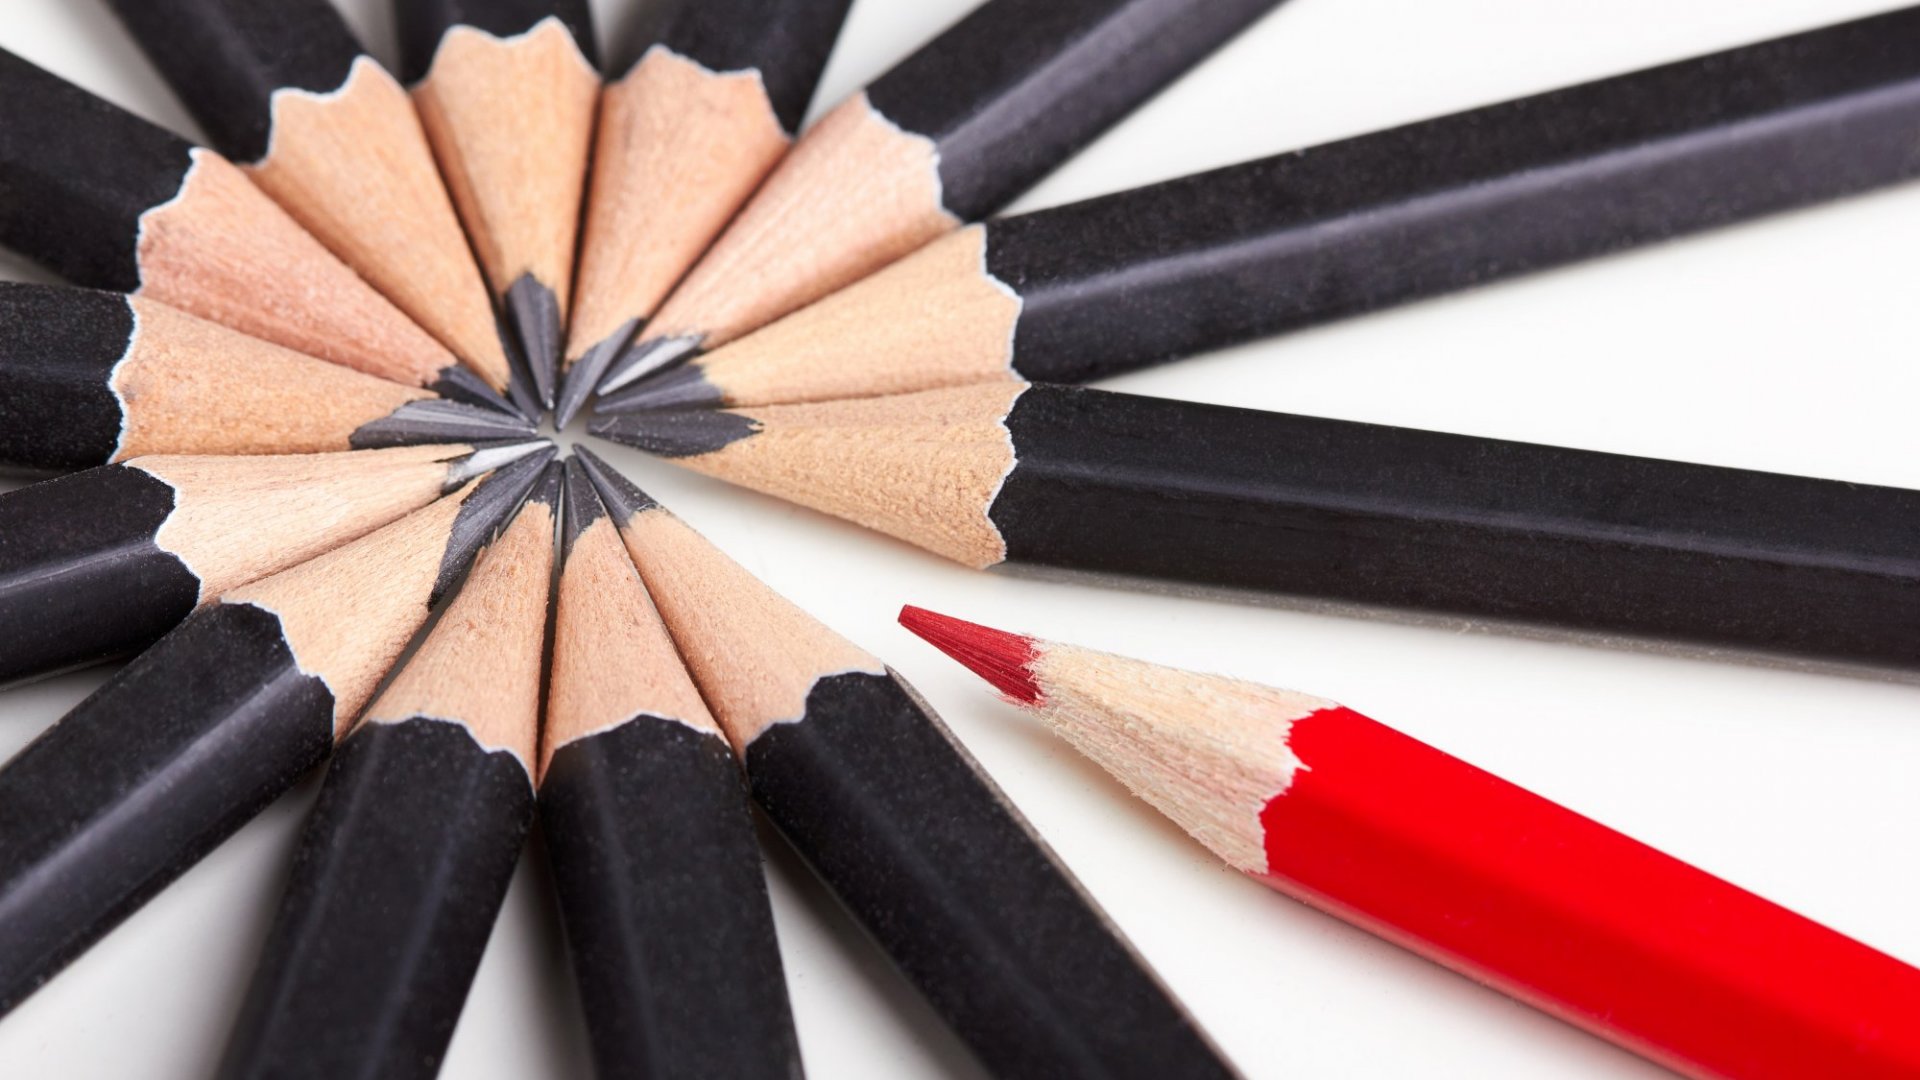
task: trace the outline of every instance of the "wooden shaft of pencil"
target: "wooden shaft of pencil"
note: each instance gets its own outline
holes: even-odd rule
[[[993,212],[1276,6],[1279,0],[1218,0],[1199,6],[1177,0],[990,0],[815,125],[660,309],[641,339],[600,386],[610,392],[693,350],[715,348],[853,282],[965,223]]]
[[[1232,1076],[1195,1024],[926,705],[889,671],[763,585],[594,457],[580,453],[707,701],[735,744],[756,801],[988,1068],[1000,1075]]]
[[[601,1073],[615,1076],[636,1061],[651,1061],[661,1074],[790,1080],[800,1074],[799,1050],[760,857],[736,760],[683,665],[588,475],[577,460],[569,461],[563,550],[539,798],[541,819],[570,950],[585,1010],[594,1059]]]
[[[593,430],[666,454],[691,468],[854,520],[974,566],[1018,563],[1559,628],[1844,662],[1909,666],[1919,660],[1920,494],[1905,490],[1063,387],[988,385],[861,401],[613,417]]]
[[[224,1076],[369,1075],[406,1063],[405,1073],[432,1076],[444,1054],[518,856],[533,810],[532,776],[555,527],[561,492],[559,465],[549,463],[515,518],[480,555],[470,577],[416,651],[369,708],[359,728],[345,738],[300,840],[293,873],[221,1069]]]
[[[0,205],[0,241],[80,285],[138,293],[203,318],[291,349],[410,385],[434,386],[460,367],[455,357],[355,274],[224,157],[193,145],[13,55],[0,49],[0,180],[14,194]]]
[[[435,446],[334,454],[275,457],[151,457],[85,471],[8,493],[0,504],[0,683],[34,677],[138,651],[199,606],[240,585],[282,570],[365,535],[438,498],[477,457],[472,446]]]
[[[510,371],[489,297],[436,166],[418,115],[400,84],[365,51],[329,0],[111,0],[114,10],[221,149],[303,226],[442,344],[474,369],[496,392],[508,389]]]
[[[321,760],[428,615],[431,603],[459,577],[481,542],[524,495],[542,463],[537,456],[505,466],[454,495],[327,555],[252,585],[200,610],[0,768],[0,820],[9,823],[0,865],[0,1012],[11,1008],[229,836]]]
[[[407,81],[455,206],[513,335],[541,406],[552,404],[556,369],[570,309],[578,231],[601,83],[588,10],[576,0],[500,0],[476,5],[435,0],[398,0]]]
[[[699,403],[740,405],[871,396],[995,379],[1077,383],[1317,323],[1837,197],[1913,177],[1920,169],[1920,10],[1907,9],[962,230],[841,291],[664,376],[598,403],[601,413]]]

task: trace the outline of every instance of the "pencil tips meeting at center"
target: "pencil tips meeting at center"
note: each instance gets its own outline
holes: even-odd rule
[[[690,408],[598,417],[588,426],[591,434],[665,458],[690,458],[714,452],[751,437],[761,430],[760,422],[752,417],[735,412]]]

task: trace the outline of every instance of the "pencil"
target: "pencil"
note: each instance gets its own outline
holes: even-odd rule
[[[739,756],[754,799],[991,1073],[1002,1076],[1223,1077],[1235,1075],[1131,947],[922,700],[883,663],[778,596],[591,454],[577,449],[699,690]]]
[[[1912,1076],[1920,1067],[1920,971],[1328,700],[998,631],[908,606],[901,624],[969,667],[1231,865],[1276,889],[1686,1075],[1767,1078]]]
[[[598,389],[605,394],[698,350],[715,348],[859,279],[943,235],[997,210],[1278,4],[1276,0],[989,0],[816,124],[659,310],[634,347],[621,358]]]
[[[435,162],[417,113],[402,86],[365,50],[329,0],[109,0],[110,6],[213,142],[312,234],[455,355],[530,417],[539,410],[523,386],[514,385],[490,298]]]
[[[745,405],[892,394],[983,381],[1083,382],[1329,320],[1866,190],[1920,173],[1920,7],[1907,9],[1075,204],[967,227],[826,299],[693,362],[598,403],[601,412],[700,404]]]
[[[459,214],[528,370],[534,395],[543,408],[553,404],[555,370],[567,320],[582,202],[601,84],[591,16],[584,0],[396,0],[403,73]]]
[[[1913,667],[1920,652],[1920,492],[1074,388],[985,384],[861,401],[630,415],[597,422],[593,430],[674,457],[691,468],[852,520],[975,567],[1021,564],[1508,622],[1843,662]]]
[[[629,41],[630,67],[606,89],[596,142],[594,174],[581,255],[579,308],[569,332],[568,365],[555,420],[561,428],[571,421],[622,348],[730,221],[792,144],[850,6],[850,0],[670,0]]]
[[[598,1075],[788,1080],[801,1074],[799,1049],[747,795],[726,739],[693,685],[585,470],[569,461],[561,573],[539,788],[540,816]]]
[[[77,667],[142,650],[196,609],[235,588],[313,558],[425,506],[479,472],[548,447],[542,440],[490,447],[436,446],[297,456],[149,456],[49,480],[0,496],[0,685]]]
[[[338,748],[298,843],[292,872],[218,1074],[229,1080],[258,1077],[433,1077],[437,1074],[519,856],[535,808],[531,772],[538,732],[542,662],[560,487],[558,464],[549,464],[531,496],[495,544],[483,551],[448,609]]]
[[[4,50],[0,50],[0,191],[0,241],[76,284],[141,295],[288,348],[405,384],[433,388],[450,397],[507,407],[491,388],[326,249],[226,159],[132,115]]]
[[[329,753],[442,595],[457,584],[474,554],[530,488],[549,454],[516,460],[456,493],[339,549],[230,593],[198,611],[0,768],[0,820],[8,823],[7,842],[0,846],[0,1013],[9,1010],[263,809]]]
[[[299,454],[429,443],[448,443],[532,437],[532,424],[504,413],[438,398],[424,390],[365,375],[199,319],[150,298],[70,287],[0,283],[0,466],[31,471],[63,471],[97,466],[146,455]]]

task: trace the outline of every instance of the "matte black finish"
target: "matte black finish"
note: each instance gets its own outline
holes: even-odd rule
[[[760,431],[760,423],[749,416],[709,409],[687,409],[683,410],[597,416],[588,427],[590,434],[639,449],[660,457],[679,458],[714,452]]]
[[[399,40],[402,80],[411,85],[426,77],[445,32],[457,26],[467,26],[502,39],[523,35],[545,19],[558,18],[568,28],[584,55],[597,67],[599,62],[593,22],[586,0],[395,0],[394,8]]]
[[[273,93],[284,88],[326,94],[341,88],[364,49],[329,0],[106,0],[205,131],[214,146],[236,162],[251,163],[264,158],[271,146]]]
[[[108,386],[114,366],[123,359],[131,343],[136,319],[124,295],[55,286],[0,283],[0,467],[46,470],[83,469],[106,463],[118,448],[123,417],[119,401]]]
[[[1194,1025],[1004,798],[954,743],[942,725],[892,676],[845,674],[820,679],[809,695],[803,721],[772,726],[747,747],[745,761],[752,793],[767,814],[996,1077],[1154,1079],[1233,1076]]]
[[[132,663],[0,769],[0,1011],[9,1010],[292,786],[305,771],[323,759],[332,742],[333,698],[320,678],[301,674],[283,639],[278,616],[244,603],[203,610]]]
[[[936,141],[945,208],[963,220],[974,220],[999,209],[1282,1],[1270,0],[990,0],[866,88],[870,103],[896,125]]]
[[[847,14],[852,0],[663,0],[620,46],[619,68],[624,74],[657,43],[716,72],[758,71],[777,119],[790,136],[798,131]]]
[[[192,165],[192,144],[6,51],[0,49],[0,242],[77,284],[132,293],[141,285],[137,246],[141,215],[177,196]]]
[[[643,716],[558,749],[543,781],[539,805],[566,932],[584,1003],[597,1074],[603,1077],[726,1077],[735,1080],[795,1080],[803,1073],[761,860],[738,765],[723,739],[672,720]]]
[[[1014,367],[1037,382],[1080,382],[1311,324],[1838,197],[1920,175],[1920,7],[1908,9],[988,224],[987,268],[1024,299],[1015,337]]]
[[[1920,492],[1077,389],[1035,387],[1020,397],[1007,421],[1019,460],[990,510],[1012,561],[1520,621],[1823,658],[1912,666],[1920,661]]]
[[[24,487],[0,497],[0,685],[94,663],[144,649],[189,615],[199,601],[200,580],[178,557],[159,548],[153,540],[175,509],[175,489],[142,470],[113,464]]]
[[[220,1077],[332,1080],[345,1077],[429,1080],[436,1075],[511,878],[533,810],[533,794],[525,766],[510,753],[485,751],[461,724],[418,717],[398,724],[368,724],[341,743],[299,842],[292,875],[219,1073]]]

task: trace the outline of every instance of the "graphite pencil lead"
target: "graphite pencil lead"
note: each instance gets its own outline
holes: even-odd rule
[[[605,507],[617,523],[626,521],[641,512],[658,507],[659,503],[636,486],[621,472],[585,447],[575,446],[574,456],[597,492]]]
[[[597,384],[629,342],[640,324],[638,320],[631,320],[607,339],[590,347],[567,368],[561,377],[555,405],[555,426],[558,431],[569,425],[595,393]]]
[[[502,342],[509,359],[509,374],[506,396],[514,411],[524,418],[537,423],[544,413],[546,407],[540,399],[536,379],[529,365],[529,361],[516,342]],[[502,323],[503,335],[508,331]]]
[[[735,412],[707,409],[674,410],[596,417],[589,426],[589,433],[666,458],[689,458],[716,452],[760,433],[761,425],[755,418]]]
[[[632,345],[621,354],[619,360],[597,387],[598,394],[610,393],[698,354],[705,336],[696,334],[676,336],[644,339]]]
[[[479,406],[512,416],[523,417],[522,411],[473,371],[462,366],[450,366],[441,370],[426,387],[445,398]]]
[[[521,356],[531,380],[533,396],[543,410],[555,405],[559,354],[562,349],[565,314],[553,289],[529,273],[517,280],[507,291],[504,301],[506,319],[516,338]]]
[[[451,460],[447,482],[447,490],[451,491],[473,478],[506,466],[531,455],[541,455],[544,460],[549,460],[558,450],[550,440],[540,437],[530,439],[504,442],[476,447],[469,453]]]
[[[690,363],[644,378],[621,390],[600,397],[595,404],[596,413],[604,415],[696,408],[717,408],[729,404],[726,393],[707,378],[705,367],[698,358]]]
[[[545,451],[506,464],[480,479],[464,498],[460,511],[448,535],[445,554],[429,602],[434,605],[460,583],[477,553],[489,544],[543,477],[555,451],[549,446]]]
[[[357,449],[432,443],[492,441],[536,434],[534,425],[526,420],[486,408],[443,399],[407,402],[387,416],[360,426],[352,435],[352,446]]]

